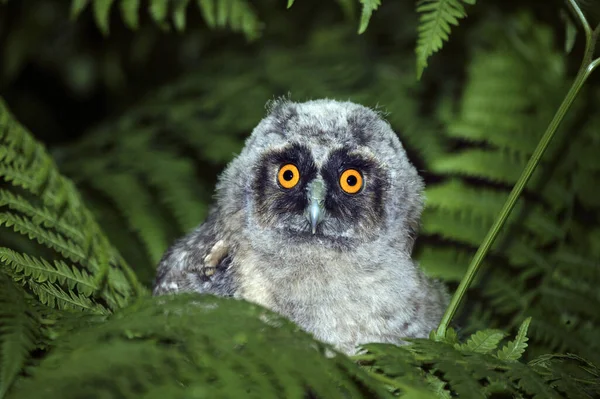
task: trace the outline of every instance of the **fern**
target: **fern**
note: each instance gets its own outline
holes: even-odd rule
[[[362,10],[359,28],[357,33],[364,33],[367,28],[373,12],[381,5],[381,0],[359,0],[362,5]]]
[[[459,255],[473,254],[508,194],[508,187],[514,184],[542,131],[564,93],[566,84],[564,58],[554,46],[551,28],[537,23],[527,14],[519,14],[513,19],[512,32],[506,33],[506,26],[493,22],[478,29],[482,37],[494,37],[473,50],[474,54],[458,110],[445,111],[446,136],[450,148],[429,161],[427,167],[441,179],[427,188],[427,206],[423,215],[422,239],[418,255],[425,254],[425,268],[437,270]],[[581,301],[595,303],[587,282],[598,282],[592,242],[584,232],[587,222],[577,215],[577,210],[583,204],[595,222],[600,214],[593,200],[597,195],[592,188],[597,184],[596,161],[586,153],[597,145],[590,130],[573,128],[573,122],[582,117],[580,105],[576,105],[553,146],[547,153],[505,228],[492,248],[493,256],[487,260],[488,272],[479,278],[477,293],[484,298],[485,320],[480,323],[474,320],[483,314],[473,314],[468,324],[487,327],[510,326],[514,332],[527,316],[533,316],[530,345],[539,353],[568,350],[597,359],[596,352],[584,349],[597,347],[584,331],[582,320],[588,320],[590,331],[599,329],[597,318],[589,312],[591,306],[580,306]],[[579,254],[579,267],[569,266],[558,259],[563,251]],[[586,121],[585,126],[599,126],[594,117]],[[564,331],[565,320],[572,324],[572,331]],[[461,271],[458,265],[453,273],[457,275]],[[451,245],[461,249],[453,253]],[[435,241],[442,237],[444,246]]]
[[[170,397],[220,396],[269,397],[303,397],[308,392],[320,397],[335,397],[343,394],[352,397],[388,397],[385,389],[370,378],[347,358],[338,354],[324,355],[330,348],[316,342],[290,322],[260,307],[237,300],[195,295],[153,298],[116,313],[103,323],[92,322],[87,326],[78,327],[77,334],[64,334],[57,338],[49,355],[42,360],[31,378],[21,384],[12,397],[18,398],[35,396],[42,385],[47,396],[68,398],[115,393],[122,397],[157,396],[166,394]]]
[[[36,346],[40,328],[36,312],[27,304],[24,292],[20,289],[4,274],[0,272],[0,398],[4,397],[30,357],[30,353]]]
[[[481,353],[485,354],[490,352],[496,348],[505,335],[504,332],[497,330],[482,330],[484,331],[479,331],[473,334],[464,344],[455,346],[459,349],[464,351],[465,350],[477,353]]]
[[[600,382],[593,377],[598,375],[599,370],[592,364],[575,356],[544,355],[527,364],[518,361],[526,347],[528,319],[522,326],[516,338],[498,353],[502,355],[497,357],[490,354],[497,346],[504,335],[503,331],[493,330],[479,331],[472,335],[463,343],[455,343],[452,338],[445,342],[437,342],[421,339],[411,339],[407,346],[399,347],[382,344],[364,345],[369,353],[365,355],[359,355],[355,358],[362,362],[370,373],[389,378],[388,385],[398,387],[410,384],[414,386],[428,386],[429,390],[436,392],[438,397],[451,397],[455,394],[461,397],[486,397],[491,394],[515,397],[523,397],[529,395],[543,397],[560,397],[563,392],[569,397],[578,397],[575,392],[581,392],[590,397],[600,392]],[[565,387],[575,383],[576,378],[581,378],[587,382],[573,390],[566,390]]]
[[[253,40],[260,36],[262,25],[248,0],[198,0],[196,3],[202,14],[207,25],[212,28],[221,28],[228,27],[235,32],[243,32],[248,39]],[[113,6],[117,2],[122,19],[129,28],[134,30],[139,28],[139,16],[142,7],[141,0],[72,0],[71,7],[71,18],[76,19],[91,3],[95,22],[103,34],[107,35],[109,31],[110,14]],[[151,18],[156,24],[164,29],[168,29],[171,24],[180,32],[186,29],[186,13],[190,0],[148,0],[147,11]]]
[[[467,16],[462,3],[471,5],[475,4],[476,0],[418,0],[416,4],[416,11],[422,14],[420,18],[420,24],[418,30],[419,35],[416,48],[417,60],[417,77],[420,78],[424,70],[427,66],[429,57],[442,48],[443,42],[448,40],[451,28],[451,25],[458,25],[458,20]]]
[[[53,161],[20,125],[14,121],[2,102],[0,104],[0,148],[5,149],[0,154],[0,175],[6,182],[0,190],[0,224],[10,228],[16,233],[37,241],[46,250],[39,248],[40,257],[20,253],[14,249],[4,247],[0,249],[1,270],[27,286],[43,303],[64,308],[73,308],[106,311],[105,306],[113,310],[124,303],[124,299],[136,292],[144,292],[124,261],[118,261],[118,255],[108,243],[89,211],[85,208],[71,182],[59,174]],[[106,274],[111,275],[110,269],[122,269],[128,276],[129,283],[119,286],[105,285]]]
[[[517,335],[514,341],[510,341],[508,344],[498,351],[497,355],[500,359],[508,361],[515,361],[521,358],[522,355],[527,347],[527,343],[528,339],[526,334],[531,320],[531,318],[529,318],[524,321],[520,327]]]

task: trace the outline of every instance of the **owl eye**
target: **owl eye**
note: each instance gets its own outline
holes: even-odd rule
[[[300,178],[300,174],[298,169],[295,165],[291,164],[285,164],[279,169],[278,176],[278,182],[283,188],[290,189],[294,187],[298,184]]]
[[[354,169],[347,169],[341,174],[339,182],[341,187],[343,191],[349,194],[355,194],[359,192],[363,186],[363,179],[362,175],[358,170]]]

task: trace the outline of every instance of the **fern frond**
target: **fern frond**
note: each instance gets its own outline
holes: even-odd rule
[[[61,217],[46,207],[37,207],[32,204],[23,197],[12,193],[4,189],[0,189],[0,206],[7,206],[12,210],[22,213],[29,217],[33,224],[54,229],[61,235],[74,242],[81,245],[85,242],[85,236],[80,230],[75,228],[72,223],[66,223],[64,215]]]
[[[458,396],[463,397],[486,397],[493,394],[501,396],[522,397],[529,395],[549,395],[546,397],[556,397],[561,394],[559,386],[549,375],[559,370],[564,373],[565,384],[573,381],[578,376],[583,374],[591,383],[591,377],[596,370],[591,364],[581,361],[571,369],[562,364],[547,364],[549,358],[541,358],[539,362],[526,365],[518,361],[502,360],[489,354],[496,346],[504,334],[496,330],[476,332],[465,344],[452,344],[423,339],[410,339],[408,345],[399,347],[387,344],[370,344],[363,347],[368,350],[368,354],[356,356],[357,360],[364,362],[367,370],[399,384],[389,383],[388,385],[398,387],[408,383],[418,386],[423,383],[431,391],[437,392],[440,397]],[[587,384],[582,384],[579,388],[588,389]],[[594,389],[600,384],[596,383]]]
[[[518,178],[527,160],[525,157],[520,156],[506,152],[473,149],[471,150],[466,150],[456,154],[451,154],[439,159],[430,165],[433,171],[443,175],[454,175],[488,179],[489,181],[507,184],[514,184]]]
[[[553,389],[532,369],[518,362],[516,362],[512,368],[507,371],[507,374],[512,378],[518,382],[518,386],[527,394],[536,399],[558,399],[562,397],[560,394]]]
[[[89,297],[74,291],[64,290],[57,285],[55,285],[48,283],[34,284],[30,279],[28,282],[29,287],[34,294],[36,294],[41,303],[50,307],[63,310],[84,311],[103,314],[108,312],[98,305]]]
[[[162,254],[167,248],[169,243],[164,230],[158,223],[158,219],[153,217],[152,200],[145,189],[139,186],[139,182],[130,175],[123,174],[113,175],[105,173],[95,178],[92,182],[94,188],[104,193],[115,202],[117,208],[121,210],[123,217],[128,218],[131,226],[135,226],[137,235],[139,234],[147,250],[150,255],[150,259],[154,264],[158,262]]]
[[[1,248],[2,268],[37,294],[44,303],[68,308],[73,306],[86,309],[103,308],[103,301],[113,304],[122,301],[110,286],[105,278],[111,268],[120,269],[129,277],[127,296],[144,291],[124,262],[120,260],[82,201],[72,183],[59,173],[53,161],[41,144],[37,143],[12,117],[2,102],[0,102],[0,145],[7,149],[0,158],[0,175],[6,183],[0,190],[0,224],[47,247],[51,251],[40,251],[41,257],[20,254],[17,248]],[[65,292],[59,286],[64,284]]]
[[[460,249],[455,246],[449,248],[438,246],[424,246],[418,249],[415,257],[418,261],[420,266],[428,276],[439,278],[445,281],[459,281],[463,276],[469,262],[473,255],[472,252]]]
[[[258,38],[261,32],[262,25],[249,1],[245,0],[198,0],[196,3],[209,27],[213,28],[217,27],[222,28],[227,27],[235,32],[243,32],[248,39],[252,40]],[[72,0],[71,7],[71,18],[76,19],[87,7],[91,3],[95,22],[102,33],[106,35],[109,33],[109,23],[111,10],[114,4],[118,3],[121,17],[127,26],[135,31],[139,26],[139,16],[142,6],[140,0]],[[171,23],[179,31],[185,30],[186,24],[186,13],[190,0],[149,0],[146,11],[155,23],[164,29],[168,29]],[[171,22],[166,19],[170,18]]]
[[[336,397],[342,395],[359,398],[390,398],[385,388],[345,357],[331,351],[328,346],[313,340],[310,336],[282,317],[258,306],[239,300],[200,295],[182,295],[151,298],[113,315],[104,323],[88,319],[89,325],[78,329],[76,333],[64,333],[54,341],[52,351],[42,359],[33,376],[20,384],[13,397],[18,398],[32,397],[43,385],[45,394],[50,397],[73,398],[107,394],[128,397],[193,397],[197,395],[209,397],[250,397],[273,398],[280,397],[301,398],[309,392],[320,397]]]
[[[37,224],[30,218],[16,214],[8,213],[0,213],[0,225],[4,225],[11,228],[16,232],[27,236],[29,239],[34,240],[47,247],[54,250],[66,258],[74,262],[81,262],[86,264],[86,254],[83,248],[79,247],[72,242],[67,240],[60,235]],[[97,266],[92,261],[89,265],[91,270],[97,270]]]
[[[506,200],[507,193],[480,187],[476,188],[468,186],[456,178],[443,183],[429,186],[426,190],[426,207],[452,212],[470,213],[475,218],[482,219],[491,225]],[[564,232],[554,219],[548,216],[546,211],[539,206],[529,206],[527,215],[521,222],[524,228],[530,231],[540,240],[539,244],[546,244],[564,236]],[[508,223],[514,222],[522,212],[525,205],[522,200],[516,204]]]
[[[538,374],[542,375],[547,382],[570,398],[586,398],[597,397],[600,393],[600,370],[593,364],[587,360],[572,354],[547,354],[538,357],[528,363]]]
[[[365,32],[367,28],[373,12],[381,5],[381,0],[359,0],[362,5],[362,9],[359,28],[358,33],[360,34]]]
[[[0,399],[4,397],[28,360],[30,353],[36,346],[40,328],[36,313],[26,302],[24,292],[15,285],[8,276],[0,272]]]
[[[418,0],[416,4],[416,11],[421,14],[418,30],[418,37],[416,49],[417,61],[417,77],[420,78],[424,70],[427,66],[429,57],[442,48],[444,41],[448,40],[452,25],[457,26],[459,20],[467,16],[463,4],[475,5],[476,0]]]
[[[505,333],[499,330],[490,329],[478,331],[470,336],[464,344],[459,344],[455,345],[455,348],[462,351],[467,351],[484,354],[489,353],[493,350],[496,349],[501,340],[505,337]]]
[[[12,269],[11,274],[16,281],[31,280],[41,283],[48,282],[62,285],[71,290],[76,290],[87,297],[92,296],[99,287],[95,286],[95,281],[89,276],[85,270],[80,270],[61,261],[56,261],[52,264],[44,259],[32,257],[26,254],[20,254],[7,248],[0,248],[0,261]]]
[[[499,359],[507,361],[515,361],[519,360],[527,347],[527,340],[528,342],[527,331],[532,318],[528,318],[520,325],[518,333],[514,341],[509,341],[502,349],[498,351],[497,356]]]

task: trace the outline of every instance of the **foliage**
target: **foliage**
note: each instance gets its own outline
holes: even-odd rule
[[[370,343],[355,359],[363,368],[312,339],[289,322],[257,306],[234,300],[193,296],[145,298],[159,257],[173,240],[198,224],[207,214],[217,174],[241,147],[245,138],[263,115],[265,101],[290,92],[295,100],[323,97],[348,99],[383,110],[427,181],[427,202],[415,256],[427,272],[452,286],[461,278],[467,264],[497,214],[570,83],[574,66],[556,39],[565,28],[554,23],[561,7],[530,2],[485,2],[461,0],[418,1],[415,16],[412,3],[384,1],[286,2],[277,0],[245,1],[98,0],[63,2],[28,0],[27,7],[9,1],[0,15],[1,91],[14,111],[36,134],[36,141],[0,102],[0,347],[0,397],[213,397],[217,396],[296,397],[456,397],[592,397],[599,394],[600,331],[598,286],[600,282],[599,138],[600,118],[594,110],[600,98],[599,81],[591,81],[572,110],[494,247],[461,315],[458,333],[450,328],[443,342],[412,340],[404,347]],[[450,31],[469,11],[469,20],[447,43]],[[71,105],[61,122],[55,103]],[[210,29],[227,27],[251,40]],[[358,19],[360,37],[347,19]],[[430,60],[442,45],[449,47]]]
[[[417,76],[420,78],[424,70],[427,65],[428,59],[433,53],[438,51],[443,47],[443,42],[448,40],[452,25],[458,25],[458,20],[467,16],[462,3],[474,5],[477,0],[417,0],[416,7],[417,12],[421,13],[419,29],[419,36],[416,49],[417,59]]]
[[[250,39],[256,39],[260,32],[260,23],[250,3],[245,0],[198,0],[197,4],[201,11],[205,22],[211,27],[228,27],[235,31],[241,31]],[[156,24],[166,30],[171,23],[179,32],[186,28],[186,12],[191,0],[150,0],[146,6],[148,13]],[[111,9],[115,2],[114,0],[71,0],[71,16],[76,19],[88,5],[92,6],[95,21],[99,29],[105,34],[109,34],[109,22]],[[142,5],[140,0],[117,0],[123,21],[130,29],[139,29],[139,15]]]
[[[3,272],[11,276],[13,280],[27,286],[38,298],[41,303],[61,309],[88,310],[101,313],[121,307],[128,303],[132,294],[143,291],[129,267],[111,246],[91,214],[85,207],[74,185],[59,173],[52,159],[21,125],[14,121],[4,104],[0,102],[0,175],[6,183],[0,189],[0,224],[4,226],[7,240],[14,242],[15,248],[0,247],[0,264]],[[29,252],[35,243],[39,244],[44,255],[39,257],[14,250],[23,245]],[[23,236],[31,241],[22,241]],[[8,229],[17,234],[12,235]]]
[[[193,295],[182,295],[148,300],[116,313],[100,325],[92,323],[79,329],[77,334],[60,336],[52,342],[52,350],[35,369],[32,376],[21,384],[15,394],[14,398],[26,398],[39,395],[68,398],[87,397],[93,391],[95,395],[109,395],[117,389],[121,397],[159,397],[169,392],[168,397],[302,397],[307,390],[319,397],[331,397],[343,393],[352,397],[386,397],[386,391],[344,356],[324,356],[326,348],[283,318],[262,308],[232,299]],[[228,323],[221,322],[224,317]]]
[[[598,360],[597,340],[588,331],[600,328],[597,317],[578,304],[583,297],[589,295],[589,301],[597,302],[597,295],[585,288],[590,281],[598,282],[597,241],[585,236],[585,225],[594,224],[600,215],[597,205],[587,200],[581,189],[597,186],[596,159],[592,154],[597,145],[597,127],[595,118],[587,118],[583,102],[579,102],[573,109],[528,186],[527,191],[504,232],[493,249],[495,256],[489,260],[489,273],[480,289],[486,311],[495,313],[493,319],[500,321],[496,326],[516,326],[527,315],[532,316],[532,336],[535,345],[543,346],[543,350],[574,351]],[[447,135],[451,143],[460,143],[461,149],[437,158],[430,166],[435,173],[445,177],[444,181],[429,187],[428,207],[424,214],[423,227],[426,233],[440,236],[473,250],[492,223],[510,187],[514,183],[566,90],[567,80],[563,56],[553,43],[552,33],[548,27],[534,24],[530,16],[520,14],[515,19],[518,35],[502,36],[502,26],[487,25],[485,37],[496,37],[496,44],[474,52],[459,108],[447,117]],[[567,329],[548,327],[564,325]],[[576,211],[581,207],[585,210],[585,214]]]
[[[371,353],[357,357],[364,365],[369,365],[371,372],[384,377],[387,384],[393,389],[402,390],[407,386],[434,391],[437,397],[448,398],[455,396],[470,398],[506,395],[510,397],[558,398],[565,396],[576,398],[590,398],[600,393],[599,369],[582,359],[571,355],[565,357],[548,355],[533,360],[526,365],[518,361],[526,346],[529,319],[523,323],[515,339],[494,353],[503,337],[502,333],[495,330],[482,330],[474,334],[463,344],[458,344],[453,330],[444,342],[421,339],[410,340],[409,346],[402,347],[380,344],[372,344],[364,346]],[[579,364],[578,375],[561,373],[562,361]]]

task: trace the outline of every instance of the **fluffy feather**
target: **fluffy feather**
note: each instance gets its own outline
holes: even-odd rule
[[[389,124],[374,110],[352,103],[321,99],[298,104],[282,98],[270,104],[268,114],[253,131],[240,155],[232,161],[220,178],[217,188],[217,201],[208,219],[188,236],[181,239],[168,250],[159,264],[154,293],[192,291],[237,297],[261,304],[288,317],[316,337],[350,354],[360,343],[375,342],[402,343],[402,337],[425,337],[438,323],[447,302],[447,295],[442,285],[427,279],[410,257],[421,213],[423,183]],[[326,187],[324,206],[325,216],[313,235],[304,211],[309,200],[307,191],[314,180],[320,180]],[[355,196],[343,192],[338,183],[340,173],[349,167],[361,170],[365,183],[363,189]],[[284,163],[293,163],[300,171],[300,181],[293,189],[283,189],[277,182],[277,171]]]

